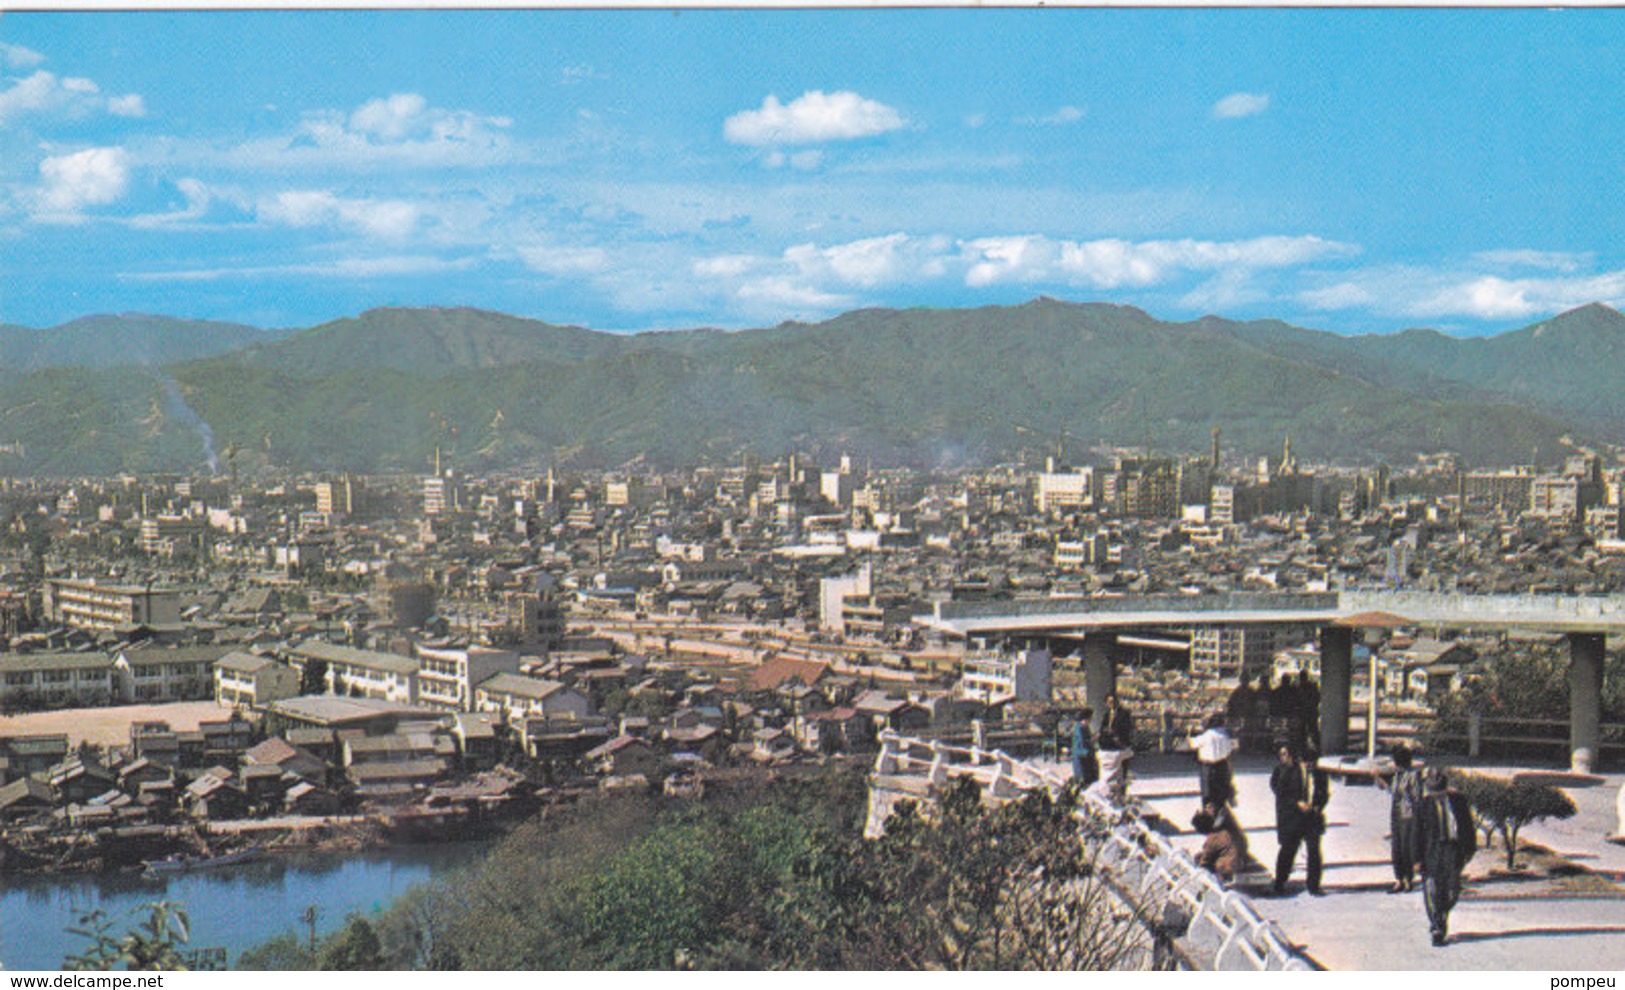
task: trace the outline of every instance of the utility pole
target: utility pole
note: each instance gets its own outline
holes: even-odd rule
[[[310,904],[301,916],[301,920],[308,926],[309,936],[309,950],[313,956],[316,951],[316,926],[318,915],[318,907],[314,904]]]

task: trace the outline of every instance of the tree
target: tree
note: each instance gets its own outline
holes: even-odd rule
[[[99,909],[81,914],[78,927],[68,928],[69,933],[89,938],[91,943],[83,952],[65,958],[64,968],[71,970],[109,970],[121,967],[131,970],[165,970],[176,971],[188,969],[179,947],[189,939],[189,915],[178,905],[167,900],[145,904],[132,913],[145,912],[145,918],[120,937],[111,931],[111,922],[103,911]]]
[[[1507,869],[1516,869],[1517,836],[1525,825],[1551,818],[1562,820],[1572,817],[1578,812],[1574,802],[1556,787],[1533,781],[1515,779],[1511,781],[1475,774],[1464,774],[1457,786],[1473,807],[1482,828],[1488,822],[1490,829],[1501,834],[1506,850]]]
[[[299,691],[300,695],[310,695],[325,694],[327,690],[327,679],[329,668],[328,661],[317,658],[308,660],[301,671]]]
[[[236,963],[235,969],[268,971],[279,970],[312,970],[317,968],[315,956],[297,933],[287,932],[240,954]]]
[[[359,914],[351,914],[342,929],[323,944],[317,958],[318,968],[323,970],[374,971],[386,968],[378,935],[372,925]]]

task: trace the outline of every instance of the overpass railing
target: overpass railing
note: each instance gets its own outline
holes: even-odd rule
[[[1225,888],[1215,875],[1197,865],[1189,853],[1177,848],[1128,809],[1116,805],[1104,794],[1092,789],[1081,793],[1077,813],[1085,840],[1094,847],[1103,876],[1144,917],[1152,918],[1161,935],[1176,940],[1178,957],[1192,968],[1247,971],[1310,970],[1316,968],[1298,952],[1276,923],[1263,917],[1243,893]],[[875,777],[922,777],[933,785],[943,785],[956,776],[972,775],[983,787],[985,794],[996,800],[1011,800],[1040,787],[1055,795],[1067,784],[1069,777],[1002,752],[910,737],[887,730],[880,734],[881,749],[874,768]]]
[[[1090,613],[1253,611],[1299,610],[1313,612],[1330,612],[1338,607],[1338,594],[1334,592],[1235,592],[1195,595],[1154,595],[1036,598],[1019,598],[985,601],[933,601],[933,618],[938,621],[996,616],[1033,616]]]

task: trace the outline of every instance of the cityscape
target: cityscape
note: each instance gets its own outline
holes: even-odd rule
[[[579,970],[1618,971],[1625,963],[1625,265],[1617,255],[1618,17],[1609,11],[706,10],[7,12],[0,25],[0,643],[0,966],[10,970]]]

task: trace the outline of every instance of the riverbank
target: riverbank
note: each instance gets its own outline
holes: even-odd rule
[[[0,832],[0,882],[8,878],[139,873],[151,861],[182,856],[205,860],[251,850],[269,854],[349,854],[405,847],[495,839],[515,828],[524,817],[479,818],[442,814],[374,813],[341,816],[250,819],[201,824],[150,825],[85,830],[28,828]]]
[[[101,910],[117,931],[128,928],[141,905],[163,900],[173,901],[188,913],[192,930],[186,949],[225,948],[233,965],[241,952],[292,931],[305,935],[311,930],[302,916],[314,905],[318,938],[339,929],[350,914],[375,915],[416,887],[441,874],[474,864],[494,845],[492,839],[383,847],[358,851],[331,852],[287,849],[255,862],[195,872],[150,876],[140,872],[14,877],[0,878],[0,965],[7,969],[59,969],[67,956],[84,948],[84,939],[67,933],[88,911]]]

